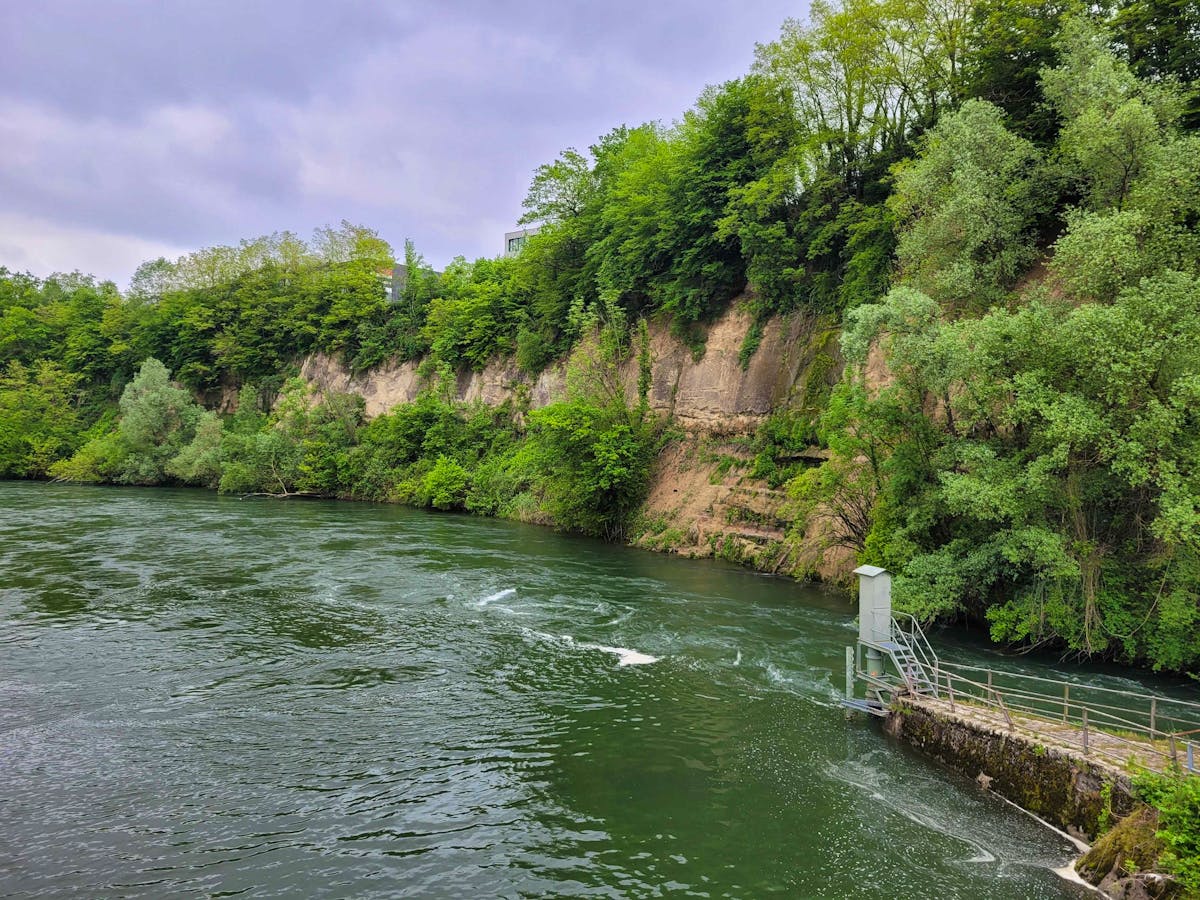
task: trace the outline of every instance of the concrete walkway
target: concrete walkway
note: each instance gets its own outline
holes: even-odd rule
[[[1145,769],[1161,772],[1169,768],[1170,754],[1169,742],[1162,739],[1152,742],[1145,738],[1113,734],[1089,726],[1086,753],[1083,744],[1083,733],[1079,723],[1067,723],[1021,713],[1011,713],[1011,726],[1003,711],[995,707],[958,700],[952,704],[946,699],[904,693],[898,698],[901,702],[978,726],[1000,735],[1008,735],[1048,749],[1053,748],[1073,756],[1080,756],[1111,769],[1116,774],[1129,775]],[[1186,764],[1186,748],[1180,745],[1176,749],[1180,767]]]

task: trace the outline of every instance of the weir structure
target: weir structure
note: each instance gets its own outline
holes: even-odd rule
[[[846,648],[846,689],[843,705],[850,709],[882,717],[887,717],[891,699],[899,692],[923,696],[937,697],[936,673],[940,671],[940,662],[915,618],[906,616],[908,628],[903,628],[891,610],[891,575],[881,568],[864,564],[854,571],[859,577],[859,633],[856,646]],[[867,697],[856,698],[856,686],[860,681],[865,685]]]
[[[891,575],[882,568],[864,565],[854,571],[859,577],[859,632],[855,647],[846,647],[846,687],[842,703],[848,710],[888,719],[889,731],[899,734],[903,716],[937,719],[939,731],[949,724],[959,732],[954,739],[960,746],[971,742],[961,736],[964,729],[1005,739],[1039,757],[1051,749],[1080,763],[1098,766],[1127,781],[1129,773],[1144,770],[1200,775],[1200,702],[1088,685],[1080,681],[1049,678],[940,660],[915,617],[894,615],[891,607]]]

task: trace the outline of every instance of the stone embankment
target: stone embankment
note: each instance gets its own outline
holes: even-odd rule
[[[984,786],[1082,841],[1092,841],[1113,815],[1124,815],[1133,808],[1132,790],[1128,776],[1108,761],[1094,755],[1084,756],[1079,748],[1054,740],[1053,736],[1018,727],[1012,729],[990,710],[958,704],[952,711],[945,701],[911,695],[897,699],[884,725],[887,733],[980,782]]]
[[[1099,888],[1101,895],[1126,900],[1151,900],[1180,896],[1176,882],[1152,870],[1163,848],[1155,834],[1157,819],[1155,811],[1135,800],[1128,772],[1116,762],[1129,756],[1129,742],[1105,741],[1104,732],[1093,733],[1087,754],[1051,721],[1013,716],[1009,722],[994,710],[960,703],[952,707],[944,700],[908,695],[896,699],[884,725],[887,733],[942,763],[1075,838],[1083,846],[1095,842],[1073,867],[1083,879]],[[1149,754],[1135,762],[1150,766],[1153,757]]]

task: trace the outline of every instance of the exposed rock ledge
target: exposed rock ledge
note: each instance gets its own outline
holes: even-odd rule
[[[753,319],[737,302],[709,328],[704,356],[699,360],[661,324],[651,325],[652,380],[649,395],[651,407],[688,433],[665,448],[655,467],[633,542],[647,548],[694,557],[718,556],[762,570],[832,581],[843,579],[854,565],[852,553],[831,539],[826,526],[813,525],[801,539],[789,538],[785,493],[747,474],[753,460],[745,441],[772,412],[791,406],[807,406],[841,375],[834,330],[816,317],[797,315],[767,323],[758,348],[744,371],[738,357]],[[393,363],[357,375],[328,355],[316,354],[303,361],[302,375],[318,392],[349,391],[364,397],[368,417],[385,413],[396,405],[413,401],[426,385],[415,363]],[[461,373],[456,386],[457,400],[495,405],[520,397],[533,408],[541,408],[566,396],[566,366],[561,362],[533,378],[519,371],[512,359],[497,359],[480,372]],[[636,358],[623,365],[621,376],[630,400],[635,400],[638,376]]]
[[[665,325],[651,325],[652,377],[649,402],[656,412],[672,415],[676,424],[693,431],[722,434],[750,433],[775,409],[787,405],[805,386],[805,374],[811,362],[819,320],[799,315],[770,321],[765,327],[760,345],[745,371],[739,366],[739,351],[753,319],[739,304],[735,303],[710,327],[704,357],[694,361],[690,349],[670,335]],[[364,396],[368,416],[383,414],[396,405],[413,401],[424,386],[415,363],[390,363],[364,373],[352,374],[340,361],[324,354],[314,354],[303,361],[301,375],[319,391],[348,391]],[[511,357],[494,360],[482,371],[460,374],[457,386],[457,400],[497,405],[528,390],[530,406],[537,409],[563,398],[566,386],[565,365],[559,362],[534,378],[519,371]],[[629,360],[621,372],[631,397],[637,388],[637,360]]]

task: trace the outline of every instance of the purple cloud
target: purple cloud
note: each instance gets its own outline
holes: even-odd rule
[[[0,14],[4,43],[0,69],[0,265],[47,271],[85,266],[125,284],[140,252],[173,252],[283,229],[303,232],[345,218],[370,225],[396,245],[410,236],[432,262],[499,253],[501,233],[516,220],[532,170],[567,146],[584,147],[615,125],[679,117],[706,85],[745,73],[755,42],[773,39],[784,18],[805,11],[775,0],[732,9],[716,2],[405,3],[219,2],[164,4],[148,0],[105,3],[47,1],[8,5]]]

